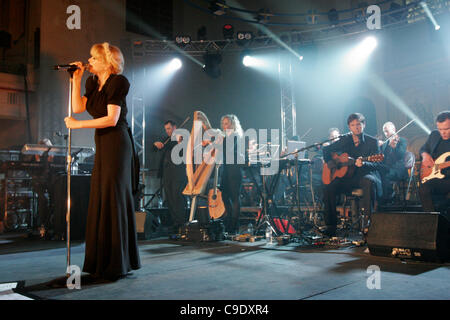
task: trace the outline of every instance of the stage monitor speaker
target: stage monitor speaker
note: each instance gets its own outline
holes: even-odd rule
[[[450,224],[448,219],[439,213],[435,212],[381,212],[372,214],[367,240],[369,250],[372,255],[410,259],[424,261],[429,261],[442,262],[448,260],[450,256]]]
[[[90,175],[71,175],[71,217],[70,221],[71,231],[71,240],[85,240],[85,233],[89,200],[90,188]],[[62,236],[66,239],[66,224],[67,202],[67,174],[57,176],[54,187],[54,229],[55,233]]]

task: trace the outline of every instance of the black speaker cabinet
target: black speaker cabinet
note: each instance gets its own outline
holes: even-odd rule
[[[450,258],[450,224],[448,219],[439,213],[431,212],[381,212],[372,214],[367,240],[369,250],[372,255],[410,259],[424,261],[444,262]]]
[[[71,175],[71,217],[70,221],[71,231],[71,240],[85,240],[86,223],[88,210],[90,187],[90,175]],[[54,229],[55,233],[62,236],[66,239],[66,223],[67,201],[67,175],[59,175],[56,179],[54,189]]]

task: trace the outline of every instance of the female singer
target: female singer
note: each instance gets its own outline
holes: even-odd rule
[[[83,270],[96,278],[115,280],[126,276],[129,271],[141,268],[137,242],[133,194],[134,162],[134,147],[132,137],[126,119],[127,110],[126,98],[130,85],[126,77],[122,75],[124,60],[120,49],[105,42],[101,44],[95,44],[91,49],[88,69],[93,75],[88,78],[85,85],[85,95],[81,96],[81,81],[85,66],[80,62],[73,62],[79,69],[74,72],[73,79],[72,107],[74,113],[81,113],[87,110],[94,119],[79,121],[69,116],[64,119],[68,129],[95,128],[95,139],[96,151],[91,181],[91,187],[87,221],[85,258]]]
[[[240,199],[240,194],[242,178],[241,167],[238,163],[238,139],[243,144],[243,131],[241,127],[239,119],[234,114],[229,114],[221,117],[221,127],[225,136],[223,144],[223,149],[222,184],[222,196],[227,214],[225,224],[226,231],[230,233],[237,233],[239,229]],[[227,154],[227,145],[231,139],[234,139],[234,146],[232,154]],[[231,164],[227,164],[227,156],[233,156],[234,158]]]

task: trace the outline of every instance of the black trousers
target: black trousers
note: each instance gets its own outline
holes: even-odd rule
[[[393,196],[393,184],[394,182],[406,180],[408,177],[408,173],[405,168],[400,169],[398,168],[394,168],[390,169],[388,168],[385,170],[380,171],[382,181],[383,195],[383,200],[389,201],[392,200]]]
[[[426,212],[431,212],[435,211],[439,209],[432,196],[440,196],[443,198],[443,202],[446,201],[445,197],[450,191],[450,178],[446,178],[444,179],[432,179],[423,184],[420,185],[419,189],[419,193],[423,209]]]
[[[240,196],[242,177],[241,168],[237,165],[224,165],[222,173],[222,197],[225,207],[226,211],[225,224],[225,229],[227,232],[234,233],[239,230],[240,200]]]
[[[378,178],[370,174],[362,176],[356,176],[349,178],[335,179],[330,184],[325,186],[324,191],[324,210],[325,208],[324,216],[325,224],[330,227],[335,228],[337,224],[336,197],[340,194],[348,192],[355,188],[362,188],[363,192],[362,203],[362,207],[369,216],[372,212],[376,195],[376,182]]]
[[[165,167],[162,180],[165,197],[166,201],[167,199],[168,211],[172,221],[172,232],[177,233],[179,227],[180,227],[187,222],[186,200],[182,193],[182,192],[186,185],[185,172],[169,167]]]

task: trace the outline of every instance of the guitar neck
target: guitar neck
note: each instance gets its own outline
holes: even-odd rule
[[[446,162],[439,164],[438,163],[438,167],[440,170],[450,167],[450,161],[446,161]]]

